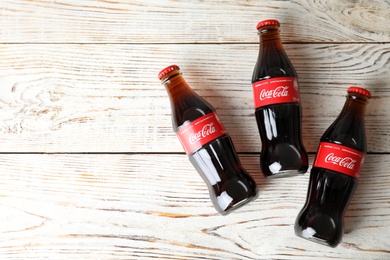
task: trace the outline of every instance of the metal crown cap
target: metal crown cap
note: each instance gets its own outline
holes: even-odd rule
[[[278,21],[274,19],[267,19],[269,20],[264,20],[259,22],[256,27],[257,30],[262,27],[267,26],[275,25],[279,27],[280,25],[279,21]]]
[[[371,94],[367,89],[359,87],[360,86],[352,86],[348,88],[347,92],[350,93],[356,93],[364,95],[369,98],[371,98]]]
[[[171,65],[167,67],[160,71],[158,75],[158,79],[161,80],[162,77],[171,72],[175,70],[179,70],[180,69],[179,66],[175,65]]]

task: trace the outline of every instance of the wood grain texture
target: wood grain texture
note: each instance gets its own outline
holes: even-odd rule
[[[240,1],[128,0],[3,0],[0,7],[0,259],[287,259],[390,259],[390,173],[390,124],[390,86],[390,4],[389,0],[355,1],[344,0]],[[345,90],[351,85],[362,85],[374,94],[367,111],[366,124],[369,154],[366,158],[359,186],[346,213],[343,242],[335,249],[308,242],[295,236],[292,225],[305,200],[309,174],[287,179],[265,180],[260,171],[259,162],[260,142],[255,121],[250,80],[258,52],[258,38],[255,28],[258,21],[276,17],[281,23],[281,34],[287,52],[299,75],[303,110],[303,141],[310,154],[310,166],[321,135],[339,113],[344,102]],[[171,111],[168,97],[156,74],[171,63],[179,64],[189,84],[215,107],[226,128],[232,137],[244,166],[254,177],[260,188],[259,198],[226,217],[219,216],[212,206],[205,185],[188,160],[171,127]]]
[[[382,170],[390,167],[389,155],[371,155],[367,157],[358,188],[346,214],[346,228],[343,241],[335,250],[294,237],[293,224],[305,198],[309,175],[285,179],[265,180],[259,173],[257,156],[249,155],[241,156],[243,164],[254,176],[260,187],[260,197],[246,206],[225,217],[217,214],[211,205],[205,185],[188,161],[186,155],[82,155],[0,155],[2,174],[0,181],[0,219],[2,224],[0,228],[0,258],[30,258],[138,259],[158,258],[168,259],[309,259],[316,257],[338,259],[389,259],[390,237],[388,230],[390,223],[390,198],[387,186],[390,180],[388,173]]]
[[[0,129],[1,134],[0,151],[5,152],[184,152],[172,131],[170,105],[166,91],[157,78],[157,73],[164,67],[173,63],[180,65],[184,76],[192,87],[215,107],[240,152],[259,152],[261,147],[254,115],[252,90],[250,81],[258,50],[257,44],[191,45],[83,45],[71,44],[57,45],[24,44],[20,45],[0,45]],[[389,152],[390,143],[389,124],[390,111],[389,107],[390,45],[354,44],[287,44],[286,49],[299,74],[303,111],[303,139],[308,151],[316,152],[319,138],[340,112],[345,99],[346,89],[351,85],[360,85],[371,90],[373,97],[368,107],[366,122],[369,152]]]
[[[0,8],[0,42],[5,43],[168,43],[252,42],[257,40],[255,36],[255,27],[258,21],[270,18],[279,19],[283,25],[284,40],[298,42],[390,42],[390,36],[388,25],[390,21],[390,6],[388,0],[359,1],[337,0],[327,1],[323,0],[269,1],[242,0],[238,1],[219,0],[215,1],[183,1],[157,0],[139,1],[114,0],[110,1],[102,0],[79,1],[75,0],[40,1],[22,0],[18,1],[10,0],[4,0]]]

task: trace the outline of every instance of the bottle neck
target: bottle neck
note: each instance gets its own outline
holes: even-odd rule
[[[172,98],[176,98],[184,94],[192,93],[193,91],[183,77],[179,70],[175,70],[162,77],[161,80],[162,83],[165,87],[167,92],[171,99]]]
[[[272,53],[274,52],[285,53],[283,45],[282,45],[279,27],[275,26],[266,26],[268,27],[260,28],[258,32],[260,39],[259,38],[260,44],[260,51],[264,53],[265,52]]]
[[[341,114],[356,116],[364,118],[365,113],[369,98],[363,95],[356,93],[348,93],[344,106],[342,110]]]
[[[268,26],[259,29],[258,33],[260,37],[260,44],[262,44],[272,42],[281,42],[281,40],[279,28],[278,26]]]
[[[297,74],[284,49],[281,39],[279,31],[279,27],[275,25],[270,25],[263,27],[259,28],[258,33],[260,37],[259,52],[258,58],[256,64],[252,78],[252,83],[262,80],[271,78],[282,77],[297,77]]]

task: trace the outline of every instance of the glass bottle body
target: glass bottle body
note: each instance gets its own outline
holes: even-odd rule
[[[344,230],[344,214],[349,203],[358,184],[358,180],[350,176],[342,174],[338,172],[323,168],[313,167],[310,173],[309,185],[308,189],[307,200],[297,217],[294,228],[297,235],[303,238],[322,244],[335,247],[340,243]]]
[[[252,80],[255,104],[255,115],[262,145],[260,159],[260,163],[263,174],[267,177],[273,177],[292,176],[305,173],[308,168],[308,157],[302,142],[301,118],[302,110],[299,97],[297,74],[284,50],[280,37],[279,30],[277,25],[269,25],[264,27],[259,28],[260,42],[260,47],[258,59],[253,73]],[[293,97],[289,99],[281,99],[283,87],[287,90],[284,92]]]
[[[357,93],[352,92],[348,94],[346,102],[339,116],[325,132],[321,138],[318,152],[311,171],[306,201],[298,215],[294,227],[296,235],[315,242],[333,247],[336,247],[341,241],[344,231],[344,218],[345,212],[358,185],[358,179],[364,159],[366,151],[366,142],[364,122],[364,114],[366,105],[369,97],[361,95]],[[337,149],[332,150],[328,147],[334,147]]]
[[[220,214],[225,215],[244,204],[257,198],[258,194],[258,190],[255,181],[244,168],[240,161],[230,136],[226,132],[222,130],[219,136],[210,140],[193,150],[185,148],[190,161],[207,185],[212,203],[216,209]],[[178,70],[175,70],[162,79],[170,98],[172,111],[172,120],[173,128],[176,133],[180,133],[185,128],[192,127],[192,123],[205,120],[210,117],[214,118],[212,123],[205,125],[212,125],[211,128],[201,125],[199,137],[208,133],[204,129],[219,128],[214,125],[221,124],[212,106],[192,90],[181,75]]]

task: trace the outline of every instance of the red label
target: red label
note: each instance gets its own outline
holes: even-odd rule
[[[363,164],[365,154],[361,152],[342,145],[335,144],[333,143],[321,142],[314,162],[314,167],[324,168],[335,171],[357,178],[359,178],[360,174]]]
[[[201,147],[205,144],[225,134],[226,134],[226,130],[220,121],[216,113],[209,113],[188,124],[184,126],[176,133],[185,150],[188,155]]]
[[[298,103],[300,102],[300,96],[297,78],[291,77],[281,77],[277,78],[273,78],[256,82],[252,85],[253,89],[255,109],[261,107],[274,104],[295,102]]]

